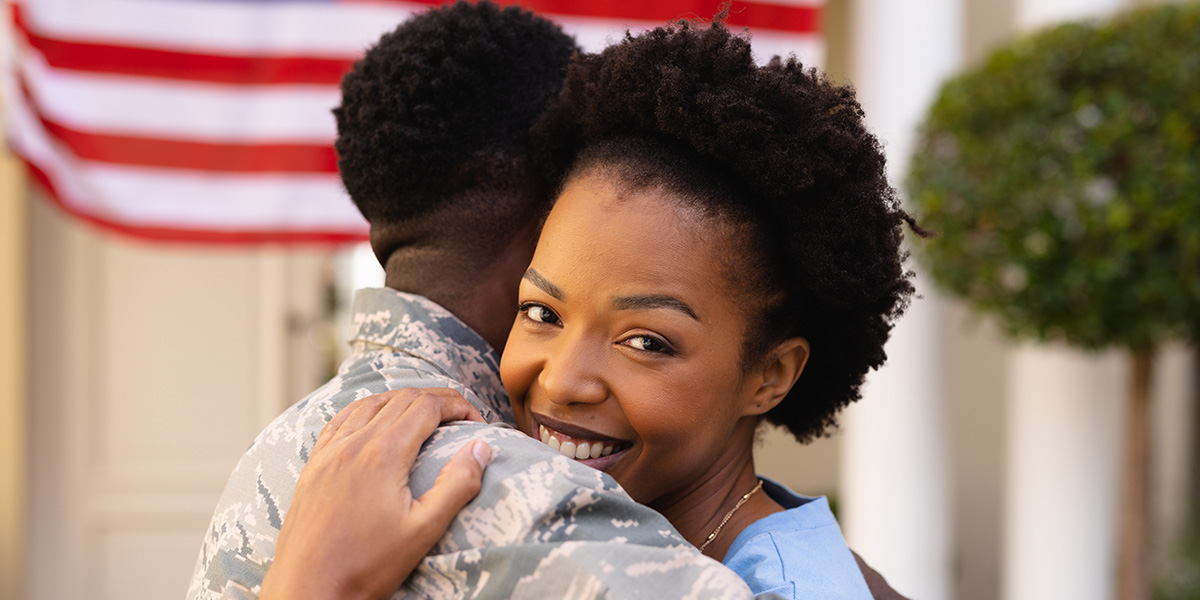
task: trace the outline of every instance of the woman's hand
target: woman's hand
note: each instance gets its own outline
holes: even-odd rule
[[[440,423],[459,420],[485,421],[458,392],[444,388],[416,388],[391,391],[354,401],[334,417],[322,431],[299,480],[277,542],[275,558],[262,584],[261,600],[307,598],[385,598],[393,594],[448,527],[455,514],[479,491],[484,467],[490,459],[490,449],[484,441],[468,442],[444,467],[430,491],[415,500],[407,482],[419,449]]]

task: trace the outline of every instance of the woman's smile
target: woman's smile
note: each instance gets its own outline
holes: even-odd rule
[[[537,428],[537,438],[565,456],[576,459],[598,470],[603,470],[622,458],[624,452],[630,448],[631,442],[614,438],[543,415],[532,413],[532,422]]]

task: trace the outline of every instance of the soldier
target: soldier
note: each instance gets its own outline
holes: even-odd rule
[[[550,191],[530,159],[529,128],[559,87],[575,43],[554,25],[520,9],[462,2],[414,17],[380,40],[343,80],[343,104],[337,109],[339,166],[349,194],[370,223],[372,248],[385,267],[387,289],[361,290],[355,299],[352,353],[332,380],[287,410],[258,435],[233,472],[216,509],[189,588],[188,599],[257,597],[300,474],[325,423],[354,400],[400,388],[448,388],[461,394],[490,423],[512,422],[511,408],[498,376],[498,356],[514,314],[518,282],[533,253],[539,216],[545,210]],[[442,465],[451,465],[430,501],[441,528],[478,484],[480,465],[492,455],[482,493],[450,521],[446,536],[428,535],[419,510],[412,514],[414,543],[436,544],[400,591],[426,597],[748,597],[748,588],[732,572],[697,552],[660,515],[632,501],[613,481],[508,427],[465,422],[439,428],[417,457],[410,483],[415,496],[429,491]],[[469,417],[469,408],[436,414],[426,409],[434,404],[416,392],[414,406],[430,419]],[[353,411],[369,417],[383,405],[375,401]],[[379,582],[347,581],[342,591]],[[304,595],[321,596],[330,591],[311,589]]]

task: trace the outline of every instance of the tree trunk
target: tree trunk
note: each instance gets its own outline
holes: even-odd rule
[[[1153,351],[1150,347],[1132,351],[1132,369],[1126,427],[1125,469],[1120,517],[1118,581],[1118,600],[1149,600],[1152,592],[1152,582],[1149,558],[1150,519],[1149,500],[1150,478],[1150,414],[1151,374]]]

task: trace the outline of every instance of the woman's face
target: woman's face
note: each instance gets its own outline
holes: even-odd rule
[[[501,374],[521,430],[612,475],[637,501],[652,506],[669,506],[728,463],[732,454],[749,451],[755,417],[746,411],[759,384],[740,367],[747,310],[732,299],[719,253],[730,246],[718,228],[671,197],[654,192],[628,192],[598,176],[582,176],[567,186],[548,218],[530,267],[520,285],[518,314],[502,358]]]

